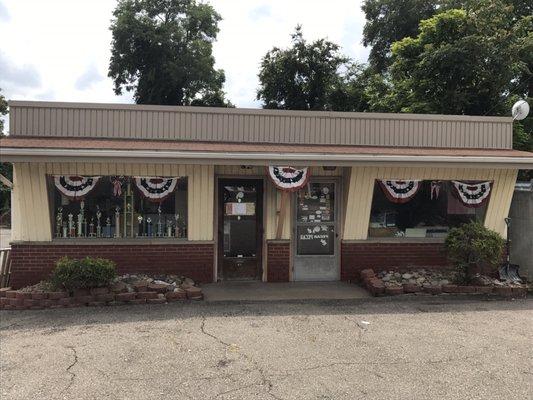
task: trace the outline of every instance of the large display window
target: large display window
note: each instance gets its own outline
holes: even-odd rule
[[[436,238],[446,237],[449,229],[474,220],[483,222],[484,220],[492,186],[492,182],[424,180],[376,180],[374,189],[369,227],[369,238],[385,237]]]
[[[54,237],[67,239],[82,238],[102,238],[106,239],[133,238],[187,238],[187,177],[150,177],[57,175],[48,177],[51,194],[53,199]]]

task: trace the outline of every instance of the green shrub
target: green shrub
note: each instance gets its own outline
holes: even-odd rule
[[[56,288],[62,288],[71,291],[75,289],[84,288],[100,287],[109,285],[116,276],[116,272],[115,263],[110,260],[98,258],[93,258],[87,257],[83,259],[72,259],[67,257],[63,257],[57,261],[55,268],[52,272],[50,280]]]
[[[455,266],[459,280],[465,283],[469,283],[472,277],[472,267],[487,265],[495,268],[501,262],[505,243],[503,238],[497,233],[488,229],[478,222],[470,222],[459,227],[451,229],[446,239],[445,244],[448,258]]]

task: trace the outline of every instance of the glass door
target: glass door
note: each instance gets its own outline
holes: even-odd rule
[[[297,192],[294,213],[294,269],[293,280],[298,281],[324,281],[339,280],[337,227],[338,215],[337,199],[338,181],[312,179],[306,187]]]
[[[262,181],[258,180],[234,179],[220,179],[219,184],[219,277],[224,280],[256,280],[261,279],[262,221]]]

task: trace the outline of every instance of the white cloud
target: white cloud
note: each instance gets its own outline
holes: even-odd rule
[[[118,97],[114,94],[112,81],[107,75],[110,52],[111,35],[109,25],[116,2],[111,0],[0,0],[0,19],[4,19],[0,26],[0,38],[8,38],[1,41],[0,48],[4,57],[0,60],[0,86],[7,98],[94,102],[133,102],[130,92]],[[361,35],[364,19],[358,0],[329,0],[327,4],[317,0],[212,0],[211,4],[222,16],[218,40],[214,46],[217,67],[225,70],[227,80],[225,88],[229,99],[239,107],[260,107],[255,97],[258,84],[257,75],[261,57],[273,46],[286,47],[290,42],[290,35],[297,24],[302,24],[305,37],[310,41],[324,36],[340,44],[347,55],[362,61],[366,60],[369,51],[361,46]],[[3,68],[7,59],[11,78],[9,84],[4,83],[6,75]]]
[[[75,88],[81,91],[87,90],[97,83],[103,80],[104,78],[100,73],[96,65],[92,62],[87,68],[83,74],[79,76],[75,83]]]
[[[5,5],[0,0],[0,20],[4,21],[8,21],[10,20],[10,16],[8,11]]]

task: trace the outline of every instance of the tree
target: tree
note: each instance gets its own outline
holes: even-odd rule
[[[140,104],[186,105],[227,106],[222,89],[225,79],[224,71],[214,68],[214,58],[212,52],[212,44],[218,34],[218,23],[222,18],[210,5],[191,0],[119,0],[111,23],[112,39],[112,53],[109,68],[109,76],[114,80],[115,94],[121,94],[125,90],[134,92],[135,101]]]
[[[379,73],[386,71],[390,64],[391,44],[406,37],[416,36],[420,21],[431,17],[436,11],[438,6],[438,2],[434,0],[365,0],[361,8],[365,14],[366,22],[363,32],[363,45],[372,47],[369,56],[369,62],[372,68]]]
[[[265,55],[262,60],[259,75],[260,87],[256,98],[263,101],[264,108],[299,110],[332,110],[357,111],[364,106],[363,89],[358,82],[363,70],[361,66],[352,62],[346,57],[340,53],[338,45],[325,39],[320,39],[310,43],[304,39],[301,27],[298,25],[292,36],[292,45],[286,49],[274,48]]]
[[[419,35],[414,38],[405,38],[392,45],[392,63],[390,73],[393,89],[391,94],[396,111],[407,112],[480,115],[509,113],[506,102],[514,82],[524,71],[524,65],[518,54],[522,41],[521,30],[513,22],[512,7],[507,6],[500,1],[477,0],[477,8],[468,10],[460,9],[447,10],[421,22]]]
[[[10,214],[10,188],[6,186],[2,183],[0,183],[0,224],[6,219],[5,216]],[[1,88],[0,90],[0,137],[4,137],[4,122],[1,118],[8,113],[8,104],[4,97],[1,93]],[[9,180],[12,181],[12,163],[2,162],[0,164],[0,173]]]
[[[7,102],[4,97],[1,93],[1,88],[0,90],[0,137],[4,136],[4,131],[3,133],[4,125],[4,120],[1,118],[5,115],[7,115],[8,110],[8,106]]]

